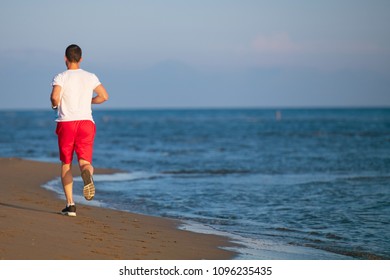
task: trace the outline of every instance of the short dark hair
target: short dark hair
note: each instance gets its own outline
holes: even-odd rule
[[[75,44],[71,44],[66,48],[65,55],[68,61],[71,62],[76,62],[76,63],[80,61],[82,56],[82,52],[81,48],[77,45]]]

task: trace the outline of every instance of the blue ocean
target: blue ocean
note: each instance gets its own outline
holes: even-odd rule
[[[150,215],[180,219],[183,223],[182,229],[225,235],[232,238],[238,245],[228,249],[237,251],[239,259],[390,259],[390,109],[207,109],[167,110],[94,110],[94,117],[97,127],[94,158],[95,167],[115,168],[122,171],[112,175],[95,175],[97,193],[94,201],[95,205]],[[43,161],[58,162],[54,115],[49,111],[9,111],[0,111],[0,157],[18,157]],[[61,183],[58,178],[42,186],[62,195]],[[81,199],[81,180],[76,178],[75,191]]]

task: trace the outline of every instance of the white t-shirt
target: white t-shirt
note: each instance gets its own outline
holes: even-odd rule
[[[60,103],[58,107],[58,115],[57,122],[83,120],[89,120],[93,121],[92,115],[91,102],[93,95],[93,91],[97,86],[101,84],[96,75],[81,69],[74,70],[67,70],[55,76],[51,85],[56,85],[61,86]]]

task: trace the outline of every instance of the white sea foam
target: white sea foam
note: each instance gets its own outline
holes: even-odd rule
[[[275,260],[286,259],[290,260],[294,259],[298,260],[307,259],[316,259],[320,260],[325,259],[350,259],[349,257],[313,248],[282,244],[270,240],[262,239],[256,239],[245,237],[232,233],[221,231],[209,226],[192,221],[188,222],[184,221],[179,227],[179,229],[205,234],[210,234],[222,236],[229,238],[232,242],[231,246],[224,247],[222,248],[237,253],[236,259],[249,260]]]
[[[138,171],[140,172],[125,173],[103,174],[96,174],[93,176],[95,183],[104,183],[99,186],[100,189],[109,189],[111,185],[110,182],[124,182],[140,180],[146,180],[156,178],[162,176],[157,174],[153,173]],[[61,199],[65,199],[62,186],[60,176],[42,185],[42,187],[57,194]],[[96,199],[87,202],[89,206],[90,205],[101,207],[105,207],[110,208],[108,204],[100,201]],[[74,198],[74,201],[79,204],[85,204],[86,202],[82,194],[78,194],[75,190],[73,194]],[[76,188],[77,188],[77,185],[81,186],[82,178],[79,176],[75,176],[73,180]],[[116,184],[116,190],[118,187]]]
[[[59,198],[65,200],[65,197],[63,191],[60,177],[58,177],[41,186],[44,188],[57,194]],[[85,200],[83,196],[80,194],[74,193],[73,195],[74,201],[78,204],[85,204]],[[96,200],[88,201],[88,205],[100,207],[104,207],[108,206],[104,203],[95,199]]]

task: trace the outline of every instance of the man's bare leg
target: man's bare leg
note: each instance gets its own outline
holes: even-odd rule
[[[80,171],[83,172],[85,170],[89,170],[90,174],[93,175],[94,171],[94,169],[90,162],[86,161],[87,160],[80,159],[79,162]]]
[[[72,205],[74,204],[73,197],[73,177],[71,169],[71,164],[68,164],[62,163],[61,174],[61,179],[67,203],[67,205]]]

